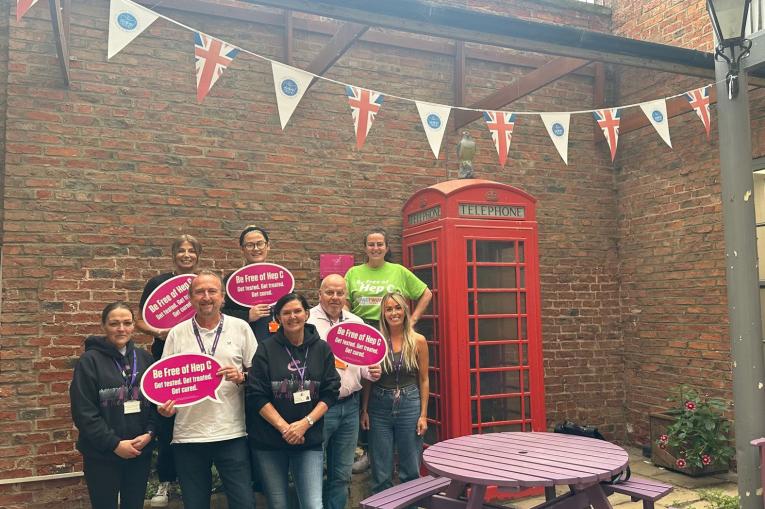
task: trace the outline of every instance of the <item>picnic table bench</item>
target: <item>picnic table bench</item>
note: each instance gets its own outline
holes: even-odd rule
[[[673,490],[673,486],[650,479],[632,477],[628,480],[615,484],[608,484],[604,485],[605,492],[610,495],[613,492],[630,496],[633,502],[642,500],[644,509],[653,509],[655,506],[655,501],[667,495]]]
[[[429,475],[397,485],[369,497],[361,501],[360,505],[362,509],[399,509],[422,501],[437,493],[444,491],[449,485],[451,481],[447,478],[440,478]]]

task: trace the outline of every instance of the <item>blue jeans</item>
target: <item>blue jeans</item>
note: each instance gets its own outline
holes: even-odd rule
[[[359,393],[355,392],[347,401],[333,405],[324,416],[323,433],[327,472],[324,493],[325,509],[344,509],[347,501],[355,450],[358,438],[359,418]]]
[[[421,400],[418,386],[414,384],[402,388],[399,401],[394,404],[394,390],[381,388],[373,386],[368,406],[368,412],[370,420],[369,441],[369,452],[372,475],[372,492],[377,493],[392,486],[394,448],[398,450],[399,468],[399,479],[402,483],[419,477],[419,472],[422,449],[422,438],[416,434],[417,421],[420,415]]]
[[[253,454],[257,461],[269,509],[288,509],[288,474],[292,474],[300,509],[322,509],[323,450],[262,450],[256,449]]]
[[[248,445],[245,437],[235,439],[215,442],[173,444],[173,451],[185,509],[209,509],[212,485],[212,475],[211,466],[215,465],[223,484],[229,507],[233,508],[254,509],[255,503],[251,482],[252,478]]]

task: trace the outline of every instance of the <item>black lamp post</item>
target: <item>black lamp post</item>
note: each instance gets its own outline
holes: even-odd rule
[[[713,27],[717,43],[715,50],[715,59],[721,58],[729,64],[729,71],[726,77],[726,82],[728,86],[728,95],[731,100],[738,95],[738,78],[741,58],[748,55],[752,43],[746,36],[746,23],[750,7],[751,0],[707,0],[707,8]]]

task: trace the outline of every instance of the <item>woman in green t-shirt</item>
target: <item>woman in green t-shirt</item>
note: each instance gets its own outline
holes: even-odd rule
[[[352,267],[345,276],[349,294],[349,304],[352,312],[363,319],[369,325],[379,328],[380,304],[384,295],[396,292],[401,294],[416,303],[411,315],[412,325],[416,324],[426,309],[432,298],[432,294],[425,283],[402,265],[390,262],[390,248],[387,232],[381,228],[372,228],[364,236],[364,243],[367,260],[364,264]]]

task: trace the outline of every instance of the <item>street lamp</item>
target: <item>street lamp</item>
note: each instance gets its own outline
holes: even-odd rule
[[[746,22],[750,7],[751,0],[707,0],[707,8],[713,27],[717,43],[715,50],[715,59],[722,58],[729,64],[729,71],[726,77],[726,82],[728,86],[728,95],[731,100],[738,95],[738,78],[740,67],[740,60],[749,53],[751,46],[751,40],[746,39]],[[731,55],[726,54],[726,47]]]

